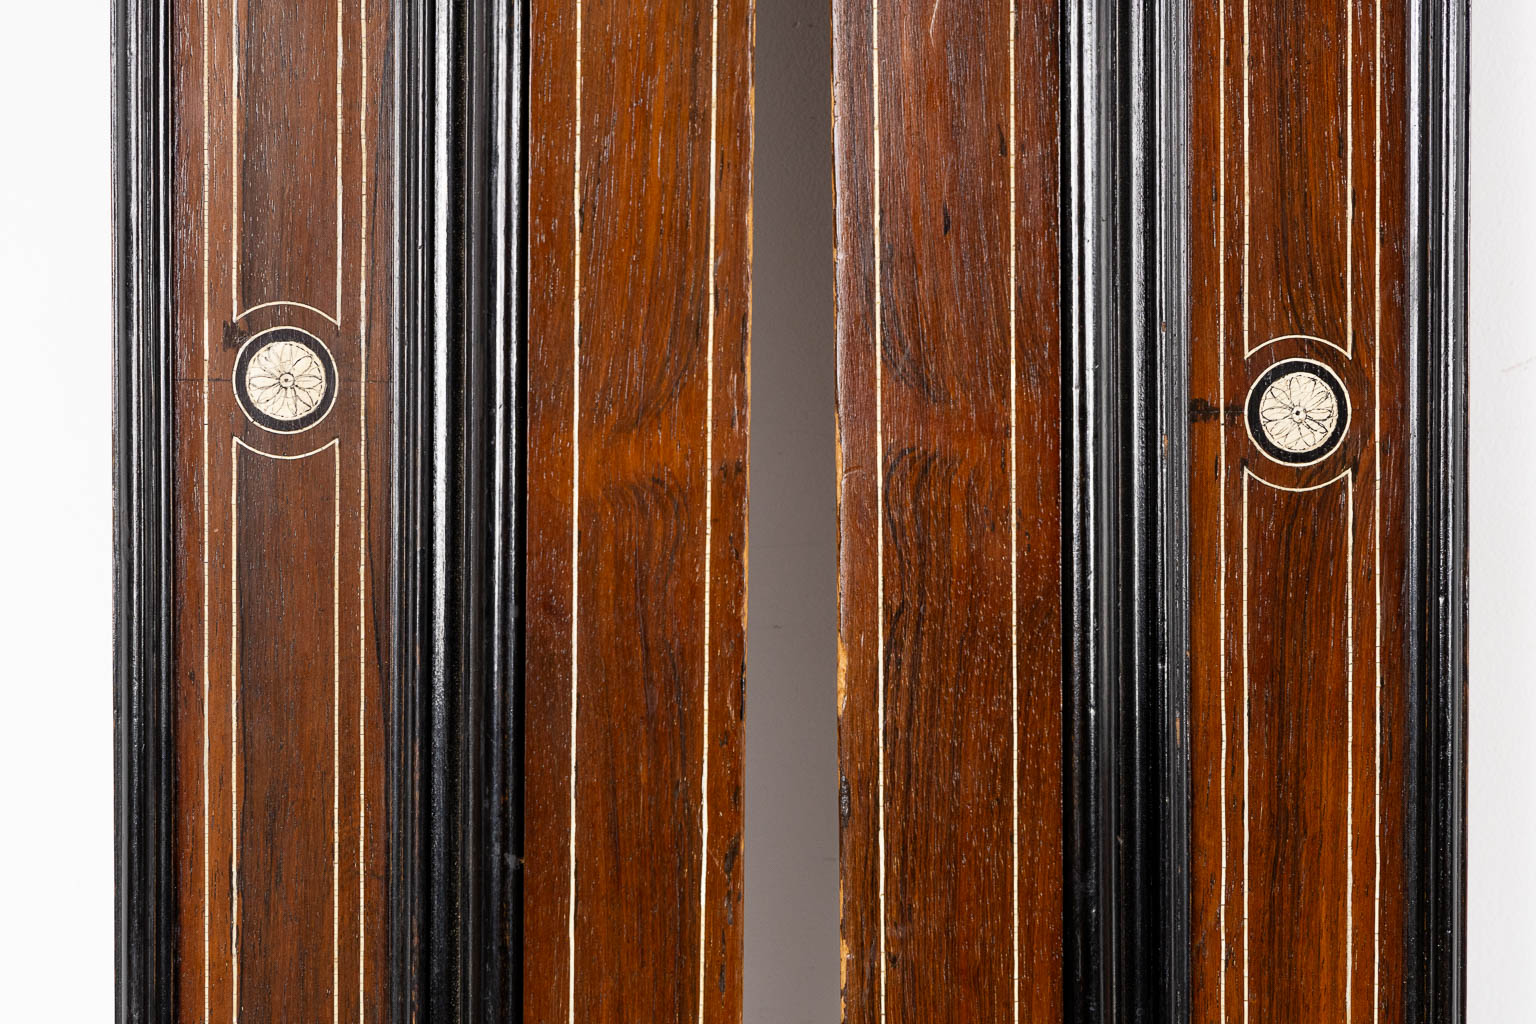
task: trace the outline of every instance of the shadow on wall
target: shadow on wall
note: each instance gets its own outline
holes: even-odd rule
[[[745,920],[745,1024],[826,1024],[839,1018],[836,709],[836,610],[833,244],[829,5],[826,0],[783,0],[757,6],[755,183],[753,293],[750,547],[746,785]]]

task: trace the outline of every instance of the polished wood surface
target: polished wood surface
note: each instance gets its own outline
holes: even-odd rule
[[[750,2],[675,0],[643,5],[603,5],[571,0],[533,6],[530,121],[527,556],[526,842],[524,1011],[527,1022],[725,1022],[740,1019],[742,956],[742,758],[745,670],[746,496],[753,12]]]
[[[390,140],[382,134],[389,108],[390,7],[379,0],[318,0],[297,5],[266,0],[179,0],[173,5],[174,191],[173,394],[174,404],[175,830],[178,903],[176,1001],[180,1021],[381,1021],[385,978],[383,732],[389,624],[388,524]],[[333,397],[315,410],[319,421],[287,433],[259,425],[237,397],[237,359],[282,336],[330,352]]]
[[[1229,0],[1193,7],[1191,267],[1191,515],[1192,1003],[1195,1022],[1321,1020],[1386,1022],[1403,1019],[1408,842],[1405,793],[1408,686],[1409,362],[1405,300],[1407,245],[1407,5],[1397,0],[1332,5],[1296,0]],[[1250,388],[1285,360],[1307,360],[1335,376],[1347,398],[1348,423],[1337,446],[1277,460],[1261,444],[1250,417]]]
[[[925,3],[836,0],[833,15],[839,455],[840,716],[843,1018],[847,1023],[1062,1019],[1061,358],[1059,304],[1059,16],[1055,3],[999,4],[937,8]]]

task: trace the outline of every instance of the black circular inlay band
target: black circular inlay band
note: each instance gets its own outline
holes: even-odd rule
[[[336,365],[327,347],[315,336],[299,328],[286,326],[260,332],[247,340],[238,353],[233,374],[233,388],[241,409],[252,422],[271,432],[292,434],[306,430],[323,420],[333,406],[338,388]]]
[[[1298,466],[1318,462],[1336,450],[1348,427],[1351,407],[1345,388],[1333,370],[1312,359],[1293,358],[1280,361],[1265,370],[1249,391],[1245,410],[1248,432],[1253,441],[1267,457],[1279,463]]]

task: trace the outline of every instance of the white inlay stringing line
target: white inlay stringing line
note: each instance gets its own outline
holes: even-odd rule
[[[231,901],[231,940],[230,955],[232,978],[231,986],[232,1022],[239,1023],[239,917],[240,907],[238,882],[239,842],[238,783],[238,585],[237,581],[238,559],[238,472],[237,445],[242,442],[233,436],[230,451],[231,484],[229,529],[230,543],[230,725],[231,865],[230,879]]]
[[[340,788],[340,643],[340,525],[341,461],[338,447],[335,462],[335,499],[333,611],[333,836],[332,977],[333,1023],[340,1024]],[[342,3],[336,2],[336,72],[335,76],[336,128],[336,306],[338,322],[341,315],[342,289],[342,129],[342,97],[344,40],[342,30]],[[339,389],[340,383],[338,379],[332,386]]]
[[[700,812],[701,818],[698,945],[699,951],[697,996],[699,1024],[703,1024],[705,1017],[706,934],[709,825],[710,672],[711,664],[711,584],[713,449],[713,429],[715,358],[717,151],[718,39],[718,0],[712,0],[711,15],[708,228],[708,253],[706,385],[706,425],[703,587],[703,638]]]
[[[249,307],[238,313],[236,321],[243,320],[247,318],[253,313],[262,309],[281,306],[304,309],[314,313],[334,325],[340,327],[340,322],[338,318],[316,307],[300,302],[285,299],[265,302]]]
[[[1257,475],[1245,465],[1242,470],[1242,631],[1244,714],[1244,765],[1245,787],[1244,821],[1245,841],[1245,933],[1244,1016],[1246,1021],[1249,1007],[1248,976],[1246,965],[1247,838],[1248,830],[1247,781],[1249,755],[1247,733],[1249,693],[1249,644],[1248,640],[1250,563],[1248,548],[1249,521],[1248,486],[1249,478],[1280,492],[1301,493],[1320,491],[1344,479],[1346,487],[1346,565],[1350,568],[1346,573],[1346,709],[1350,751],[1347,759],[1346,850],[1352,849],[1353,757],[1353,664],[1354,581],[1353,577],[1354,535],[1354,496],[1352,467],[1321,483],[1307,486],[1292,487],[1275,484]],[[1346,1023],[1350,1020],[1350,988],[1346,980]],[[1352,916],[1352,907],[1346,902],[1346,921]],[[1347,859],[1347,873],[1352,873],[1352,860]]]
[[[1346,770],[1345,1021],[1352,1020],[1353,972],[1353,781],[1354,738],[1353,729],[1353,624],[1353,493],[1351,476],[1347,569],[1346,676],[1347,759]],[[1244,789],[1243,893],[1244,963],[1243,1014],[1245,1024],[1249,1021],[1250,989],[1249,949],[1250,945],[1249,895],[1250,883],[1250,722],[1249,661],[1247,619],[1247,489],[1245,476],[1243,487],[1243,704]],[[1244,220],[1243,275],[1243,334],[1245,355],[1258,350],[1250,347],[1250,246],[1251,202],[1249,142],[1250,132],[1250,0],[1244,0],[1243,146]],[[1352,21],[1347,3],[1345,7],[1346,49],[1345,73],[1346,83],[1346,357],[1353,354],[1352,290],[1353,170]],[[1316,488],[1277,488],[1284,490],[1311,490]],[[1245,468],[1245,474],[1265,482]]]
[[[1242,999],[1243,1024],[1249,1024],[1250,977],[1249,868],[1250,825],[1249,820],[1249,720],[1247,616],[1247,485],[1242,479],[1243,518],[1243,632],[1241,637],[1243,677],[1242,723],[1243,744],[1243,867],[1242,871],[1243,981]],[[1249,101],[1250,16],[1249,0],[1243,1],[1242,153],[1243,169],[1242,342],[1246,354],[1250,337],[1250,279],[1249,275],[1251,207],[1249,153],[1250,114]]]
[[[1345,944],[1345,1024],[1353,1024],[1354,936],[1353,804],[1354,800],[1354,641],[1353,580],[1354,576],[1353,545],[1354,538],[1353,491],[1351,478],[1348,546],[1349,554],[1346,564],[1347,620],[1346,626],[1347,648],[1346,694],[1347,752]],[[1346,228],[1345,293],[1346,305],[1346,358],[1353,358],[1354,339],[1353,254],[1354,207],[1353,14],[1351,0],[1343,0],[1346,43],[1345,78],[1346,90],[1346,156],[1345,160]]]
[[[209,220],[210,199],[209,50],[208,0],[201,0],[201,31],[199,39],[202,68],[201,96],[203,121],[201,195],[202,272],[201,293],[202,367],[201,394],[202,407],[201,442],[202,502],[202,619],[201,642],[202,686],[202,871],[203,1022],[211,1024],[211,841],[209,712],[210,626],[210,490],[210,292],[211,232]]]
[[[344,46],[343,25],[343,3],[337,0],[336,7],[335,141],[335,251],[336,255],[335,294],[336,315],[338,323],[341,317],[343,297],[343,276],[342,269],[344,208],[343,203],[343,61]]]
[[[238,623],[238,449],[242,448],[258,456],[277,461],[300,461],[330,449],[336,449],[333,533],[333,718],[334,783],[333,806],[333,907],[339,905],[339,699],[340,649],[339,645],[340,583],[340,469],[339,438],[334,438],[318,448],[296,455],[279,455],[259,450],[232,434],[230,452],[231,483],[230,500],[230,646],[231,858],[231,948],[232,982],[231,987],[232,1019],[239,1021],[239,930],[240,906],[238,881],[239,826],[238,775]],[[333,981],[337,967],[335,945],[333,941]],[[336,991],[333,986],[333,1014],[337,1013]]]
[[[230,270],[231,304],[233,322],[239,322],[239,295],[238,276],[240,261],[240,240],[239,236],[241,196],[240,186],[239,83],[240,66],[239,55],[239,17],[237,8],[230,13],[231,29],[231,70],[229,90],[229,107],[231,150],[231,213],[230,226],[231,248]]]
[[[1269,345],[1286,340],[1300,340],[1312,342],[1328,346],[1346,355],[1350,354],[1346,347],[1328,339],[1314,335],[1302,334],[1285,334],[1272,337],[1254,346],[1245,353],[1250,357]]]
[[[876,622],[877,630],[877,832],[879,928],[879,1018],[883,1024],[886,1014],[887,963],[886,943],[885,780],[885,651],[883,553],[883,479],[884,471],[882,401],[882,313],[880,186],[881,173],[879,64],[879,0],[871,0],[871,14],[872,184],[872,206],[874,289],[874,350],[876,463],[875,467],[876,501],[875,529],[877,564]]]
[[[1381,831],[1380,811],[1382,698],[1381,638],[1382,618],[1381,554],[1381,429],[1380,425],[1381,333],[1381,183],[1382,44],[1380,0],[1376,0],[1374,8],[1374,154],[1373,313],[1374,325],[1372,386],[1373,430],[1372,460],[1374,483],[1373,509],[1374,525],[1373,547],[1375,598],[1374,646],[1375,650],[1374,779],[1374,828],[1373,851],[1374,860],[1373,903],[1373,1022],[1379,1020],[1380,1001]]]
[[[569,802],[567,939],[568,952],[567,1003],[569,1024],[575,1024],[575,919],[576,907],[577,751],[579,560],[579,470],[580,348],[581,236],[582,230],[581,201],[582,117],[582,0],[575,0],[575,53],[574,140],[572,193],[573,269],[572,312],[573,320],[571,434],[572,458],[570,545],[571,573],[570,670]]]
[[[1218,102],[1219,116],[1218,149],[1218,373],[1219,400],[1218,411],[1218,455],[1219,553],[1218,596],[1219,604],[1218,651],[1220,735],[1219,813],[1221,857],[1218,888],[1219,980],[1220,1018],[1225,1020],[1227,1012],[1227,932],[1226,928],[1228,843],[1228,812],[1227,791],[1228,757],[1226,602],[1227,563],[1226,558],[1227,524],[1226,505],[1226,417],[1225,357],[1226,345],[1226,151],[1226,4],[1223,0],[1219,13]]]
[[[1345,162],[1346,228],[1345,294],[1346,306],[1346,357],[1352,358],[1354,338],[1353,264],[1354,188],[1353,74],[1354,66],[1352,0],[1343,0],[1346,43],[1345,77],[1346,95],[1346,150]],[[1346,1021],[1352,1022],[1349,1012],[1351,992],[1346,987]],[[1345,917],[1352,919],[1352,912]]]
[[[333,1022],[339,1024],[340,864],[340,670],[340,602],[341,480],[341,461],[338,447],[334,461],[333,590],[333,820],[332,981]]]
[[[284,300],[268,301],[240,310],[239,272],[241,256],[239,233],[241,202],[240,178],[239,83],[240,75],[238,10],[231,13],[231,39],[230,124],[232,155],[231,166],[232,201],[230,270],[232,323],[238,323],[259,309],[281,305],[297,306],[314,312],[336,326],[340,326],[343,290],[343,169],[342,165],[343,69],[342,5],[338,1],[335,76],[336,133],[335,190],[336,243],[335,250],[335,292],[336,312],[334,316],[308,304]],[[203,37],[206,45],[208,38],[205,14]]]
[[[333,1020],[339,1020],[340,865],[340,467],[339,437],[314,451],[294,456],[272,455],[232,436],[231,457],[231,825],[231,918],[232,1016],[239,1018],[238,779],[238,677],[237,504],[238,472],[235,444],[271,459],[297,460],[337,445],[333,567],[333,943]],[[211,832],[209,723],[210,587],[210,367],[211,194],[210,29],[207,0],[201,3],[203,139],[202,375],[203,601],[202,647],[203,841],[203,1008],[205,1021],[211,1015]],[[362,84],[360,238],[361,262],[359,288],[361,345],[358,587],[358,849],[358,1014],[360,1022],[365,1016],[366,777],[365,732],[367,465],[366,393],[368,381],[367,325],[368,185],[367,150],[367,4],[359,0]],[[232,304],[237,322],[260,309],[285,306],[307,309],[339,327],[342,302],[343,174],[344,25],[342,4],[336,9],[336,124],[337,312],[335,316],[307,304],[289,300],[266,301],[239,312],[238,294],[240,181],[239,176],[239,18],[232,15],[230,108],[232,151],[231,277]]]
[[[358,312],[360,351],[359,416],[360,442],[359,473],[358,578],[358,718],[357,722],[358,804],[358,840],[357,845],[358,899],[358,1024],[365,1020],[365,901],[366,891],[365,851],[367,827],[365,722],[366,718],[366,652],[367,640],[366,587],[368,497],[367,475],[368,469],[367,397],[370,386],[369,374],[368,269],[369,235],[368,170],[370,157],[368,147],[368,0],[358,0],[360,24],[360,205],[359,214],[360,254]]]
[[[1249,124],[1249,2],[1243,2],[1243,186],[1244,190],[1243,291],[1243,345],[1249,357],[1269,344],[1291,338],[1321,342],[1352,358],[1354,333],[1352,281],[1353,187],[1353,22],[1346,4],[1346,194],[1347,198],[1346,261],[1347,345],[1308,335],[1281,335],[1249,349],[1249,255],[1250,243]],[[1380,402],[1373,394],[1374,537],[1375,633],[1375,861],[1373,947],[1373,1020],[1379,1019],[1380,905],[1381,643]],[[1346,1020],[1352,1019],[1353,947],[1353,671],[1354,667],[1353,554],[1353,470],[1345,470],[1349,480],[1349,515],[1347,595],[1348,789],[1346,804]],[[1218,363],[1220,399],[1219,518],[1225,523],[1225,300],[1225,62],[1225,5],[1219,21],[1219,101],[1218,248],[1219,252]],[[1249,713],[1247,630],[1247,475],[1279,490],[1314,490],[1337,481],[1339,477],[1311,488],[1286,488],[1268,483],[1244,467],[1243,504],[1243,597],[1244,749],[1243,932],[1243,1020],[1249,1016],[1249,923],[1248,721]],[[1222,956],[1219,980],[1222,1015],[1226,1013],[1226,901],[1227,837],[1226,809],[1227,741],[1225,626],[1226,619],[1225,527],[1220,532],[1220,620],[1221,774],[1221,862],[1218,911]],[[1375,12],[1375,146],[1374,327],[1375,339],[1373,389],[1380,389],[1380,325],[1381,30],[1379,5]]]
[[[1016,169],[1017,159],[1016,76],[1016,49],[1017,17],[1016,0],[1010,0],[1008,28],[1009,120],[1009,279],[1008,302],[1009,326],[1009,506],[1010,552],[1011,798],[1011,836],[1012,982],[1011,986],[1012,1020],[1016,1024],[1020,1021],[1020,956],[1019,755],[1018,612],[1017,529],[1017,332],[1016,315],[1017,259]]]

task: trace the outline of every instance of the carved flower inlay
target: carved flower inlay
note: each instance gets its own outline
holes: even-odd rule
[[[1287,373],[1272,382],[1264,389],[1258,404],[1259,425],[1265,438],[1278,449],[1292,454],[1303,454],[1315,451],[1327,443],[1333,434],[1339,418],[1339,403],[1332,387],[1316,374],[1303,370]]]
[[[325,364],[315,351],[299,341],[284,338],[272,341],[258,349],[250,359],[245,372],[245,394],[255,410],[275,420],[287,422],[303,418],[319,407],[326,397],[327,373]]]

